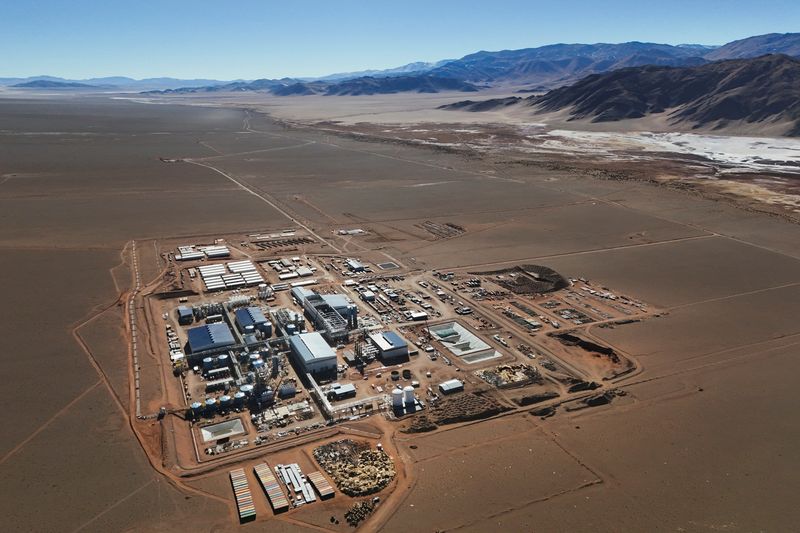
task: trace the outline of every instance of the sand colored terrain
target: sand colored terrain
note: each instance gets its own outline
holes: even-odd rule
[[[798,486],[797,428],[792,424],[800,310],[800,225],[687,191],[638,181],[604,179],[574,168],[511,164],[503,156],[478,158],[391,142],[366,142],[327,131],[287,127],[251,111],[203,106],[151,105],[130,101],[89,98],[66,101],[0,100],[0,113],[9,125],[0,134],[1,273],[11,318],[3,322],[3,364],[12,378],[8,393],[7,432],[0,455],[0,479],[9,489],[0,506],[13,531],[238,530],[225,468],[191,480],[178,480],[142,451],[158,440],[158,426],[131,422],[123,315],[115,303],[130,286],[130,241],[136,240],[139,271],[147,283],[164,268],[153,239],[280,229],[294,220],[353,254],[370,249],[417,268],[498,267],[522,260],[550,266],[567,276],[585,276],[663,308],[663,316],[611,329],[592,327],[588,333],[637,361],[638,371],[614,384],[629,394],[611,405],[539,419],[523,412],[388,441],[407,471],[363,530],[512,530],[571,531],[668,530],[708,531],[795,530],[799,524],[792,497]],[[244,526],[263,531],[343,530],[326,524],[326,506]],[[457,223],[466,229],[461,236],[438,240],[419,226],[426,220]],[[371,233],[362,240],[333,237],[339,227],[362,227]]]

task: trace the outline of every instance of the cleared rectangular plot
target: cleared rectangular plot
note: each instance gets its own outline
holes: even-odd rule
[[[673,306],[757,290],[800,281],[800,261],[774,252],[722,237],[713,237],[625,249],[619,249],[543,260],[542,263],[568,276],[584,276],[595,282],[604,284],[617,291],[660,306]]]
[[[453,449],[418,462],[413,467],[417,481],[411,493],[384,528],[386,532],[408,531],[408,524],[414,524],[419,530],[450,530],[481,519],[487,515],[522,506],[532,501],[595,482],[595,475],[580,465],[542,432],[533,428],[500,440],[492,432],[492,426],[497,422],[488,422],[443,433]],[[421,450],[427,446],[425,437],[413,441]]]
[[[468,531],[710,531],[727,529],[741,531],[796,531],[800,527],[795,496],[800,487],[796,474],[800,459],[796,443],[800,437],[800,427],[796,423],[796,393],[794,383],[798,370],[797,345],[769,351],[751,350],[751,358],[664,378],[675,388],[681,386],[684,393],[652,402],[634,404],[624,409],[610,409],[573,419],[557,416],[549,423],[564,444],[583,461],[609,476],[609,482],[528,506],[475,523]],[[630,389],[633,396],[649,382]]]
[[[506,261],[643,244],[706,235],[704,231],[649,216],[645,214],[607,204],[590,202],[578,204],[505,213],[494,226],[476,231],[469,231],[474,219],[468,216],[453,220],[467,228],[467,233],[458,238],[429,244],[413,250],[414,255],[432,265],[453,267],[491,262]]]
[[[611,329],[593,328],[592,333],[628,353],[640,358],[644,363],[647,372],[663,368],[678,369],[678,362],[710,356],[714,360],[737,355],[720,352],[738,347],[752,346],[767,341],[789,337],[800,334],[800,284],[789,287],[748,294],[689,306],[671,311],[668,315]]]

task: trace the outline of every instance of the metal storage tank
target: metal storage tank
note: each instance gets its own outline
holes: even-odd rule
[[[271,389],[265,389],[261,394],[260,400],[262,403],[271,404],[274,400],[275,392]]]
[[[393,408],[403,408],[403,392],[400,388],[396,388],[391,392],[392,400],[392,404]]]
[[[411,385],[407,385],[409,386],[404,387],[403,391],[404,403],[411,404],[415,403],[414,393],[414,389]]]
[[[208,398],[205,402],[205,408],[206,414],[212,414],[216,412],[217,406],[217,402],[215,398]]]
[[[255,368],[257,362],[261,361],[260,355],[256,354],[251,354],[249,357],[249,362],[252,367]]]
[[[214,368],[214,358],[210,357],[205,357],[202,362],[204,372],[210,370]]]
[[[297,327],[293,324],[290,324],[286,325],[286,334],[289,335],[295,335],[297,332]]]
[[[223,409],[230,409],[233,403],[233,399],[228,395],[224,395],[220,397],[220,408]]]
[[[217,362],[218,367],[224,367],[228,366],[229,362],[229,357],[227,354],[223,354],[219,356],[218,355]]]
[[[204,405],[199,402],[193,402],[191,405],[191,412],[194,417],[198,417],[201,416],[203,410],[203,406]]]
[[[255,360],[252,364],[254,370],[260,369],[265,367],[265,362],[261,359]]]
[[[241,391],[234,393],[234,395],[233,402],[235,407],[239,408],[244,406],[245,401],[246,397],[245,393]]]
[[[244,393],[247,397],[251,396],[251,395],[253,391],[253,386],[248,384],[247,384],[240,386],[240,391]]]

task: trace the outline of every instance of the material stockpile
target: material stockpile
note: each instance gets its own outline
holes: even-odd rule
[[[537,265],[522,265],[515,267],[487,272],[470,272],[474,275],[493,276],[492,281],[503,288],[517,294],[541,294],[559,290],[569,286],[569,281],[557,272],[548,267]]]
[[[500,365],[492,368],[476,371],[475,375],[498,388],[506,388],[522,386],[532,383],[540,383],[543,381],[541,375],[535,367],[527,364],[517,364],[513,365]]]
[[[349,496],[364,496],[378,492],[386,487],[393,480],[396,473],[393,461],[382,449],[373,450],[367,443],[356,442],[349,439],[345,439],[320,446],[313,451],[315,459],[343,493]]]
[[[435,430],[437,426],[453,423],[468,421],[491,417],[509,409],[490,397],[472,393],[467,393],[456,396],[445,398],[431,405],[426,414],[416,415],[402,431],[409,433],[420,432]]]
[[[356,527],[363,521],[373,512],[375,505],[371,500],[364,500],[353,505],[345,514],[345,518],[349,525]]]

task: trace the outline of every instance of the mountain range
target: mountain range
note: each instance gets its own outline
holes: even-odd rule
[[[459,102],[441,108],[481,112],[516,107],[531,107],[531,113],[538,114],[566,110],[570,120],[588,120],[595,123],[634,119],[665,113],[669,125],[675,127],[721,129],[731,125],[756,124],[766,127],[775,127],[785,135],[800,136],[800,60],[781,54],[771,54],[754,58],[725,60],[692,67],[665,67],[652,65],[625,68],[602,74],[591,75],[573,84],[552,90],[543,95]]]
[[[173,89],[190,86],[214,86],[232,82],[209,79],[182,79],[166,77],[139,79],[118,76],[82,79],[69,79],[43,75],[23,78],[15,77],[0,78],[0,86],[12,86],[34,88],[69,88],[69,84],[81,84],[92,88],[122,91],[139,91]],[[50,86],[44,82],[51,82]]]
[[[800,33],[753,36],[717,47],[698,44],[673,45],[641,42],[584,44],[557,44],[517,50],[481,51],[457,59],[432,62],[417,62],[390,69],[340,73],[312,79],[290,78],[224,81],[216,80],[180,80],[172,78],[154,78],[139,80],[123,77],[96,78],[84,80],[68,80],[43,76],[31,78],[0,78],[0,85],[14,85],[18,88],[34,89],[39,88],[88,89],[69,85],[75,83],[108,90],[135,91],[163,94],[185,94],[227,92],[267,92],[282,96],[387,94],[401,92],[430,92],[451,91],[474,92],[487,87],[499,87],[523,93],[539,93],[578,82],[589,76],[643,66],[670,67],[699,67],[719,60],[751,58],[769,54],[800,56]],[[503,105],[513,105],[513,101],[506,100]],[[32,83],[46,81],[53,84]],[[493,104],[480,104],[491,108]]]
[[[481,51],[457,59],[428,63],[412,63],[394,69],[337,74],[315,79],[269,80],[273,85],[266,90],[280,96],[320,95],[355,95],[403,92],[474,91],[482,86],[518,87],[519,92],[540,92],[575,82],[589,75],[642,65],[673,66],[697,66],[722,59],[760,56],[769,53],[800,55],[800,33],[763,35],[732,42],[719,47],[696,44],[671,45],[654,43],[634,42],[615,44],[557,44],[517,50]],[[186,93],[234,90],[238,91],[263,90],[263,79],[260,85],[243,84],[232,88],[226,85],[181,88],[170,92]],[[457,80],[461,83],[446,82],[445,79]]]

